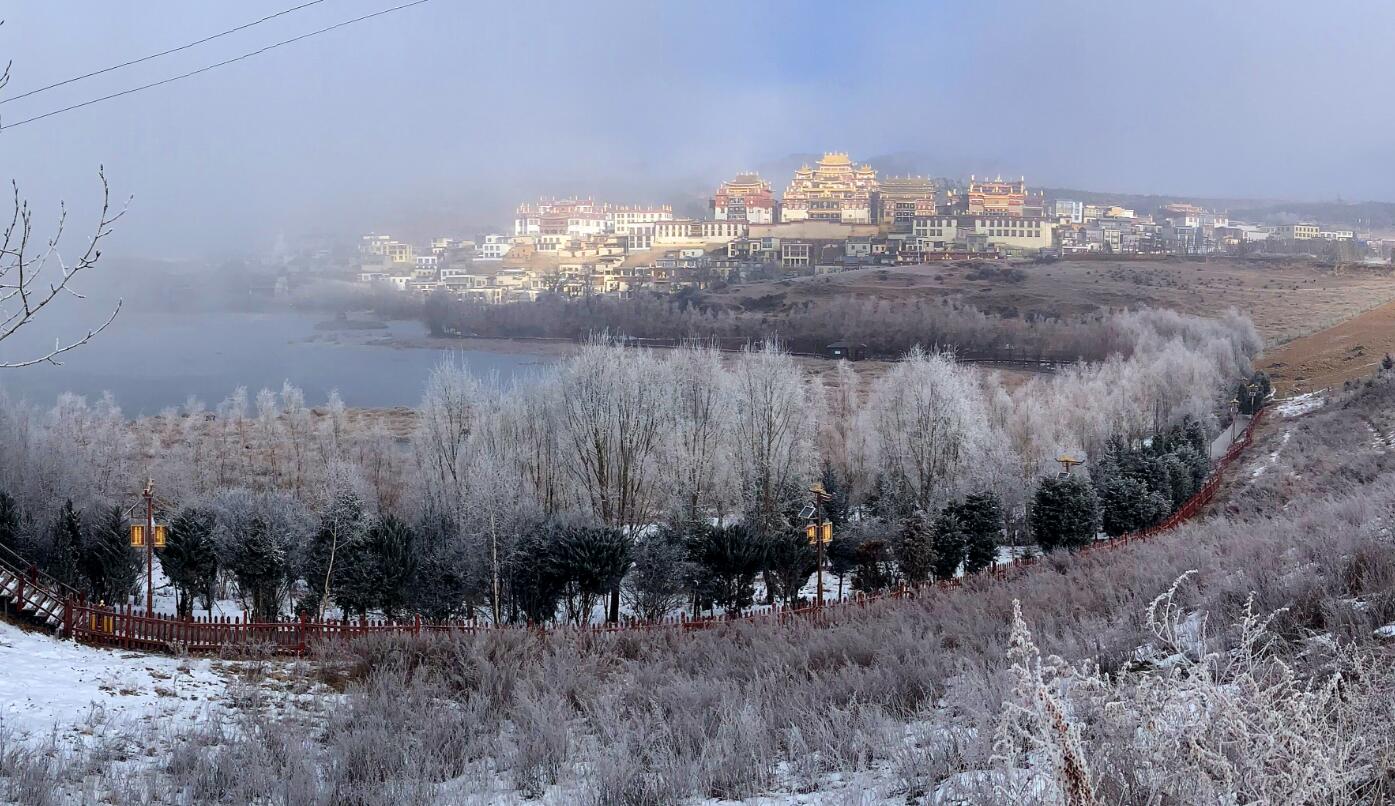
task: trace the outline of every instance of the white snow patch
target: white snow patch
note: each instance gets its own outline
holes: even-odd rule
[[[1372,632],[1375,638],[1385,640],[1395,640],[1395,624],[1389,624],[1378,628]]]
[[[229,680],[209,659],[165,657],[92,648],[39,633],[25,631],[6,623],[0,623],[0,725],[20,742],[41,740],[53,732],[61,739],[80,743],[94,722],[146,723],[151,726],[196,716],[219,704]]]
[[[1276,405],[1276,410],[1282,417],[1289,418],[1303,415],[1319,408],[1325,404],[1326,400],[1323,392],[1310,392],[1281,401]]]

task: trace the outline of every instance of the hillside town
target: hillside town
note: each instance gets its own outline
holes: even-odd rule
[[[1188,256],[1304,253],[1335,254],[1348,261],[1389,261],[1391,242],[1316,223],[1259,224],[1232,219],[1224,212],[1188,203],[1169,203],[1152,210],[1047,195],[1028,186],[1024,178],[971,177],[965,182],[916,176],[887,176],[839,151],[798,168],[779,196],[770,181],[755,173],[742,173],[719,184],[708,201],[708,215],[701,219],[677,217],[671,204],[616,204],[589,198],[546,198],[518,205],[511,232],[488,233],[474,240],[442,237],[421,246],[378,233],[363,235],[358,250],[360,283],[422,293],[441,290],[472,301],[495,303],[534,299],[540,294],[625,296],[641,289],[660,293],[750,280],[833,273],[858,268],[969,259],[1052,258],[1087,256]]]

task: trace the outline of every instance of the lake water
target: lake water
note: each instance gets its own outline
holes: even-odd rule
[[[419,322],[393,322],[387,330],[329,332],[314,328],[328,315],[288,313],[243,313],[151,314],[127,310],[93,342],[61,357],[63,366],[41,365],[22,369],[0,370],[0,388],[11,397],[50,405],[62,392],[73,392],[93,399],[110,390],[128,416],[157,413],[163,408],[182,405],[192,394],[212,407],[243,385],[252,397],[262,388],[280,389],[286,380],[303,389],[308,405],[321,405],[335,388],[350,407],[416,406],[430,370],[444,359],[453,358],[482,376],[496,371],[504,380],[548,363],[545,357],[482,351],[452,351],[422,347],[392,347],[370,342],[389,337],[412,339],[426,335]],[[20,344],[4,343],[0,361],[34,356],[39,345],[37,332]]]

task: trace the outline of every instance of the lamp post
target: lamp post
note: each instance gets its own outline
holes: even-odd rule
[[[809,489],[814,497],[814,503],[805,507],[800,514],[814,521],[806,526],[806,536],[816,549],[816,587],[817,607],[821,608],[824,604],[824,591],[823,572],[826,544],[832,541],[832,523],[824,520],[824,504],[832,498],[821,483],[817,483]]]
[[[1230,438],[1230,444],[1234,445],[1237,436],[1236,429],[1238,422],[1238,415],[1240,402],[1237,398],[1233,398],[1229,403],[1231,417]]]
[[[164,524],[156,525],[154,517],[154,504],[153,479],[149,479],[142,494],[145,504],[145,524],[135,523],[131,525],[130,534],[131,546],[145,549],[147,572],[146,597],[146,616],[153,615],[153,553],[155,548],[163,548],[166,543],[166,528]]]

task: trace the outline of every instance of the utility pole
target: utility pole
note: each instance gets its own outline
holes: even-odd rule
[[[816,585],[817,607],[824,607],[824,587],[823,574],[825,558],[825,544],[831,541],[832,524],[824,521],[824,503],[832,498],[820,482],[811,487],[810,491],[814,496],[815,504],[811,507],[814,523],[807,530],[807,534],[816,547],[817,581]]]
[[[155,540],[155,533],[153,499],[153,479],[149,478],[144,491],[144,497],[146,505],[146,549],[147,571],[146,600],[146,616],[153,616],[153,552]]]

